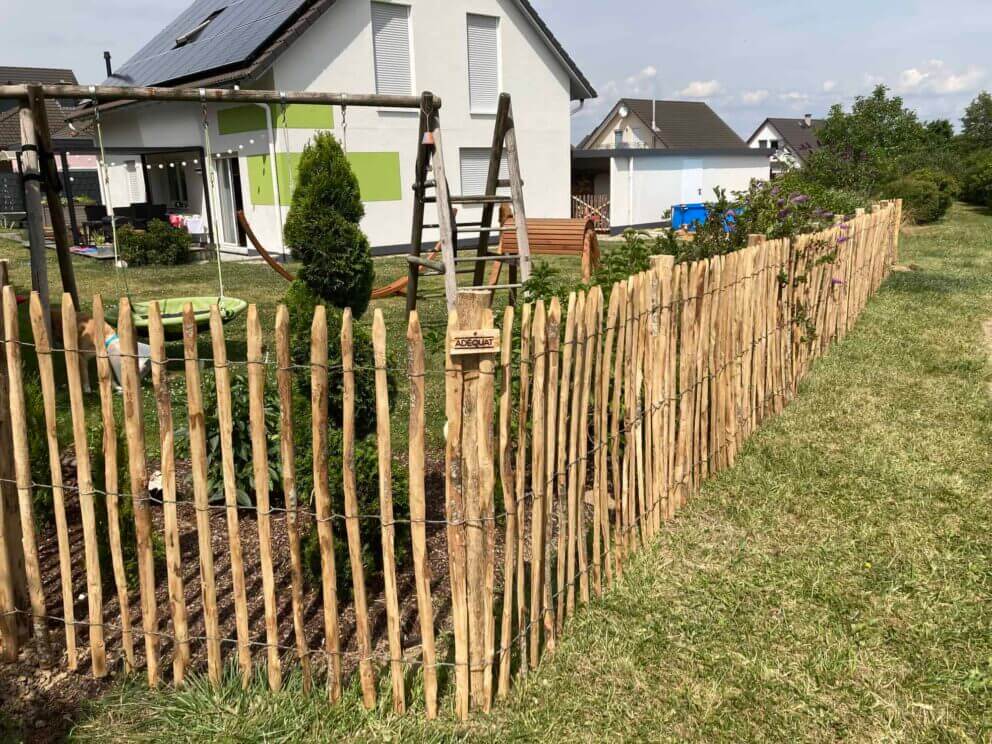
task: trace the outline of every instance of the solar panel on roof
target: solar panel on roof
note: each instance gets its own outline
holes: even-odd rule
[[[154,85],[202,74],[220,68],[245,62],[292,17],[308,4],[310,0],[197,0],[116,71],[108,84]],[[195,30],[215,15],[201,30]],[[188,37],[185,43],[176,43],[184,37]]]

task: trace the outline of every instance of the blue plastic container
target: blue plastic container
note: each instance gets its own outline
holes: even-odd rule
[[[705,204],[701,203],[695,203],[693,204],[682,204],[674,205],[672,209],[672,229],[678,230],[684,227],[691,231],[695,229],[696,224],[704,224],[707,219],[707,210]]]
[[[678,230],[684,227],[691,232],[695,231],[696,227],[706,223],[709,215],[706,205],[702,203],[688,204],[674,205],[672,209],[672,216],[671,225],[672,229]],[[736,220],[736,216],[740,211],[729,212],[724,218],[724,231],[729,232],[732,228]]]

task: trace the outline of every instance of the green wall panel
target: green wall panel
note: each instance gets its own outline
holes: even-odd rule
[[[266,131],[266,116],[263,108],[253,105],[248,105],[217,110],[218,132],[223,135],[260,131]]]
[[[324,105],[300,104],[291,104],[286,107],[284,116],[282,106],[278,104],[271,104],[272,123],[275,128],[283,128],[313,130],[333,129],[334,123],[332,107]],[[256,105],[246,105],[230,108],[220,109],[217,114],[219,134],[226,135],[253,132],[263,132],[267,130],[267,123],[264,109]]]
[[[399,152],[349,152],[347,157],[359,182],[362,200],[366,202],[397,201],[402,199],[402,190]]]
[[[348,159],[359,182],[362,200],[366,202],[399,201],[402,197],[399,152],[359,152],[348,154]],[[268,154],[247,156],[247,171],[250,202],[257,206],[275,206],[275,197]],[[302,153],[277,153],[277,173],[280,187],[281,203],[289,207]]]
[[[275,205],[273,185],[268,155],[257,155],[246,157],[249,192],[249,201],[255,206]]]
[[[286,127],[293,129],[324,130],[333,128],[334,124],[333,111],[332,107],[327,105],[305,104],[291,104],[287,105],[284,118],[281,104],[271,104],[273,124],[276,128]]]
[[[248,156],[247,164],[249,195],[252,204],[258,206],[275,206],[274,190],[268,154]],[[292,189],[295,185],[295,180],[301,157],[301,153],[277,153],[277,174],[282,205],[287,206],[291,204]]]

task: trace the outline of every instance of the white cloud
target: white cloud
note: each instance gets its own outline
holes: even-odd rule
[[[792,102],[799,103],[804,102],[810,98],[807,94],[797,91],[790,91],[779,94],[779,99],[786,102]]]
[[[822,85],[822,90],[825,92],[832,92],[836,87],[836,81],[832,80],[825,80]]]
[[[932,59],[919,67],[908,68],[901,71],[895,88],[896,92],[904,94],[933,95],[945,95],[977,90],[985,75],[985,71],[975,65],[971,65],[960,71],[950,70],[942,60]]]
[[[916,68],[910,68],[901,72],[899,80],[899,87],[903,90],[910,91],[919,87],[929,78],[929,73],[920,70]]]
[[[712,96],[720,92],[722,87],[717,80],[709,80],[707,81],[692,81],[684,88],[678,92],[678,95],[690,98],[704,98]]]
[[[767,99],[770,94],[768,90],[762,89],[761,90],[745,91],[741,94],[741,100],[744,104],[751,105],[756,105],[761,103]]]

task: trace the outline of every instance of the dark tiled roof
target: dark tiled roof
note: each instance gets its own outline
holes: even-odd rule
[[[197,0],[114,72],[106,84],[129,85],[176,85],[215,79],[227,73],[231,81],[250,76],[265,64],[302,33],[325,11],[334,4],[335,0]],[[572,98],[595,98],[595,91],[527,0],[517,0],[522,11],[560,58],[572,77]],[[178,43],[179,38],[195,29],[213,15],[212,19],[185,43]]]
[[[78,84],[78,80],[71,69],[58,68],[41,68],[10,66],[0,66],[0,84],[24,84],[28,83],[43,84]]]
[[[73,70],[57,68],[40,68],[5,66],[0,66],[0,84],[79,84]],[[21,143],[18,109],[16,105],[0,113],[0,148],[16,149]],[[66,115],[70,109],[62,107],[58,101],[46,100],[46,109],[50,132],[55,139],[67,137]]]
[[[662,145],[669,149],[729,149],[746,147],[746,143],[704,102],[651,100],[623,98],[606,118],[579,145],[580,150],[586,147],[600,135],[600,130],[608,123],[620,105],[624,105],[650,128],[653,119],[656,125],[656,134]]]
[[[803,118],[770,117],[757,128],[755,135],[767,123],[772,125],[780,134],[784,142],[800,159],[805,160],[810,154],[821,146],[820,142],[816,134],[817,130],[826,122],[822,119],[813,119],[810,126],[807,126]]]

